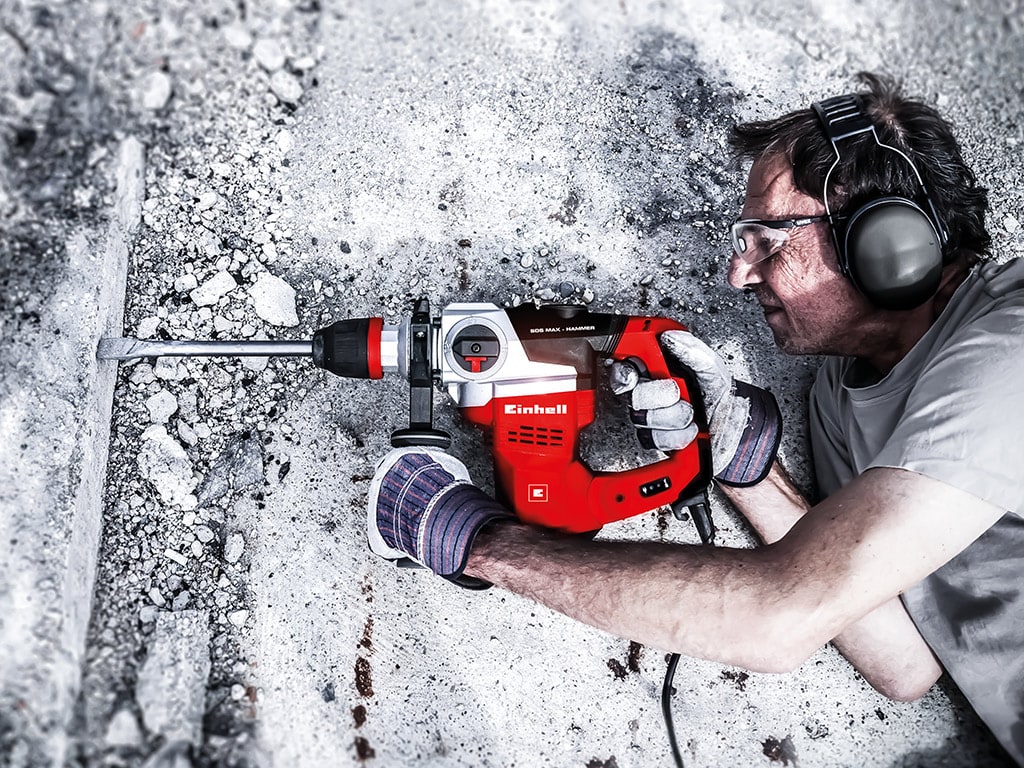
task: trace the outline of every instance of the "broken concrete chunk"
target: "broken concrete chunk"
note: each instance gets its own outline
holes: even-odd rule
[[[197,306],[211,306],[217,303],[219,299],[237,287],[235,280],[227,271],[219,271],[208,280],[188,294]]]
[[[151,422],[157,424],[162,424],[167,422],[170,417],[174,414],[178,407],[177,401],[173,394],[164,389],[162,389],[146,400],[146,407],[149,412]]]
[[[141,475],[152,484],[163,502],[170,504],[185,504],[196,485],[192,464],[180,443],[170,436],[162,424],[153,424],[142,435],[142,445],[138,457],[138,463]]]
[[[250,290],[256,313],[263,320],[275,326],[293,326],[298,324],[298,320],[295,305],[295,291],[285,280],[264,271]]]
[[[168,742],[182,741],[194,744],[200,744],[206,691],[210,669],[210,634],[207,613],[199,611],[183,611],[174,613],[164,612],[157,615],[155,627],[149,644],[147,657],[140,669],[136,686],[136,699],[141,709],[145,725],[152,733],[162,735]]]
[[[264,477],[262,444],[256,436],[236,437],[227,444],[224,450],[211,464],[210,469],[197,493],[199,504],[203,506],[220,499],[231,490],[240,490],[261,483]]]
[[[228,614],[228,619],[231,624],[237,627],[241,627],[245,625],[249,615],[249,611],[243,609],[234,611]]]

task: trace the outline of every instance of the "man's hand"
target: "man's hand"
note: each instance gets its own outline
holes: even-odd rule
[[[472,484],[468,471],[461,461],[439,450],[417,447],[394,449],[379,462],[370,486],[367,533],[370,549],[377,555],[390,560],[409,558],[439,575],[466,586],[482,586],[462,577],[473,541],[484,526],[496,520],[514,519],[510,512]]]
[[[662,348],[694,372],[703,396],[711,434],[713,471],[716,478],[727,485],[743,486],[752,485],[764,479],[776,454],[781,436],[781,418],[775,398],[765,390],[734,379],[723,361],[713,350],[690,333],[682,331],[667,331],[658,338]],[[680,450],[695,438],[698,430],[693,421],[693,409],[681,399],[677,385],[671,379],[641,380],[634,366],[615,362],[611,372],[612,389],[617,394],[628,394],[632,419],[642,446],[664,450]]]

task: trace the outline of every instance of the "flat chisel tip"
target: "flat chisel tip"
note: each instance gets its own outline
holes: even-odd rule
[[[99,339],[97,351],[97,359],[102,360],[123,360],[132,359],[133,353],[136,349],[138,345],[138,340],[134,339],[117,337],[108,337]]]

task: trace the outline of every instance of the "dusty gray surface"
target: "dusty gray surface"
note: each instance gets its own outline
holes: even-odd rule
[[[298,2],[0,4],[2,349],[25,350],[44,328],[69,322],[52,301],[63,290],[90,298],[67,245],[107,227],[113,207],[113,159],[125,135],[137,136],[147,153],[142,225],[131,246],[125,327],[134,336],[297,339],[340,317],[381,315],[394,323],[420,294],[439,307],[451,301],[581,300],[600,311],[671,313],[730,356],[738,373],[769,384],[787,409],[785,461],[805,486],[803,394],[816,362],[777,357],[756,308],[724,285],[725,229],[741,202],[743,172],[728,165],[723,138],[733,120],[767,116],[849,88],[857,69],[886,69],[947,112],[993,199],[992,230],[1000,257],[1020,252],[1022,13],[1019,3],[686,3],[430,2]],[[121,366],[117,379],[96,596],[66,762],[72,765],[652,766],[670,763],[658,701],[665,654],[613,638],[503,593],[467,594],[423,573],[397,571],[367,555],[362,527],[367,475],[404,415],[407,393],[402,381],[352,382],[333,379],[300,361],[163,361]],[[943,682],[918,703],[896,704],[878,696],[828,647],[790,676],[760,675],[686,659],[677,671],[676,721],[689,765],[999,766],[992,743],[952,687]],[[64,743],[62,725],[40,718],[8,677],[0,694],[0,752],[10,765],[40,765]],[[32,357],[4,352],[4,459],[15,487],[55,449],[72,454],[76,435],[57,430],[16,440],[9,404],[27,395],[17,368]],[[604,426],[587,437],[594,461],[622,467],[640,454],[611,406]],[[437,415],[482,483],[491,482],[479,435],[463,427],[439,394]],[[608,536],[694,541],[690,528],[654,513],[607,529]],[[3,574],[0,594],[18,610],[43,589]],[[725,545],[746,546],[748,534],[716,498]],[[39,512],[34,535],[69,537],[69,520]],[[84,355],[70,378],[112,375]],[[196,676],[208,679],[202,711],[194,705]],[[161,703],[155,669],[175,680]],[[15,496],[4,495],[4,520],[10,520]]]

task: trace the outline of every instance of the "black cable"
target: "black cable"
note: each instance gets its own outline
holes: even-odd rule
[[[662,692],[662,708],[667,730],[671,749],[677,768],[684,768],[683,760],[678,745],[673,722],[671,706],[672,684],[677,666],[680,659],[680,654],[671,654],[669,660]]]

